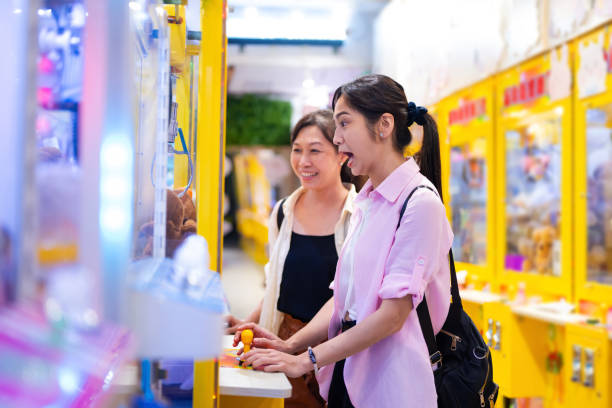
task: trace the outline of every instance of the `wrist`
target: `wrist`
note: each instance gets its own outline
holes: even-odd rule
[[[312,368],[314,371],[315,375],[318,375],[318,371],[319,371],[317,359],[313,349],[309,346],[307,349],[307,356],[311,362]]]
[[[296,344],[292,337],[288,338],[290,339],[285,340],[285,345],[286,349],[285,352],[289,354],[295,354],[297,350]]]
[[[308,351],[305,352],[299,355],[300,361],[300,367],[303,367],[302,368],[301,372],[306,373],[310,372],[314,370],[314,366],[309,356]]]

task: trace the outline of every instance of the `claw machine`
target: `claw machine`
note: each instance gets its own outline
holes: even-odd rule
[[[571,357],[571,369],[566,374],[569,399],[573,404],[584,403],[598,407],[608,407],[612,405],[612,398],[609,394],[612,387],[612,360],[610,356],[612,337],[612,92],[612,27],[608,25],[575,40],[576,62],[574,71],[575,85],[575,158],[574,163],[575,207],[574,227],[575,233],[575,298],[581,312],[603,323],[603,327],[588,327],[578,325],[568,328],[567,345],[567,355]]]
[[[109,173],[98,168],[98,159],[84,165],[84,146],[98,144],[111,138],[102,129],[106,117],[101,109],[94,109],[83,95],[92,83],[85,74],[85,66],[93,62],[97,69],[94,76],[97,82],[108,80],[109,71],[97,61],[86,62],[85,53],[95,48],[100,51],[109,31],[122,20],[119,16],[85,1],[26,1],[4,2],[1,8],[3,37],[14,39],[7,43],[8,64],[3,67],[2,78],[7,80],[8,106],[3,109],[2,124],[15,137],[1,162],[7,164],[12,181],[2,186],[11,190],[10,199],[6,205],[7,215],[15,215],[7,235],[2,237],[2,273],[6,299],[0,303],[0,405],[5,407],[66,406],[100,406],[116,371],[131,354],[131,335],[114,321],[104,290],[113,279],[106,279],[98,250],[106,237],[100,237],[98,211],[92,212],[82,204],[88,201],[97,206],[107,196],[104,191],[99,195],[100,180]],[[123,232],[130,230],[129,217],[114,238],[115,243],[125,244]],[[130,134],[114,116],[114,134]],[[109,257],[117,266],[125,259],[121,250]],[[130,184],[125,162],[114,163],[128,179],[127,194]],[[107,98],[121,106],[124,94],[118,93]],[[91,185],[95,193],[84,200],[83,188]],[[126,203],[125,195],[118,195],[113,203],[120,205]],[[91,35],[94,25],[102,30],[100,36]],[[120,55],[114,62],[119,65],[124,61]]]
[[[499,272],[500,291],[509,297],[510,302],[485,305],[485,338],[491,347],[495,372],[500,384],[500,393],[506,398],[542,398],[551,406],[563,405],[562,371],[566,368],[562,364],[566,322],[571,320],[572,281],[573,277],[572,168],[573,137],[572,132],[572,52],[571,46],[564,45],[499,74],[495,79],[497,120],[496,129],[496,178],[497,256],[496,267]]]
[[[491,80],[471,87],[450,98],[448,105],[447,129],[449,142],[449,196],[447,200],[450,207],[452,227],[455,232],[452,248],[458,270],[466,271],[472,286],[480,290],[486,285],[492,285],[494,258],[494,241],[493,216],[494,192],[491,185],[493,156],[493,90]]]
[[[446,99],[446,143],[445,160],[448,170],[448,194],[446,199],[451,223],[455,234],[452,247],[458,273],[462,281],[462,297],[465,301],[466,309],[479,329],[484,330],[482,304],[498,299],[491,293],[495,288],[495,218],[494,127],[494,96],[493,81],[488,79],[457,93]]]
[[[184,4],[161,5],[155,0],[130,1],[130,35],[135,45],[132,70],[135,86],[133,95],[134,151],[134,198],[132,206],[135,226],[130,261],[126,272],[121,315],[139,343],[135,353],[138,359],[132,368],[127,385],[141,384],[133,406],[167,406],[199,395],[199,406],[209,406],[215,402],[215,377],[210,375],[202,380],[193,369],[193,359],[202,360],[208,366],[213,366],[214,360],[221,352],[222,316],[225,310],[225,301],[218,272],[211,270],[207,241],[196,233],[196,209],[190,191],[194,171],[192,163],[188,125],[185,116],[189,99],[185,97],[185,73],[190,65],[184,61],[186,25]],[[184,173],[190,181],[177,180],[177,167],[184,168],[178,154],[185,156],[191,167]],[[116,401],[125,403],[131,392],[117,388]]]
[[[499,169],[497,211],[499,216],[498,231],[498,267],[502,271],[501,282],[511,294],[536,293],[544,297],[562,297],[569,301],[572,295],[572,169],[571,165],[573,144],[572,139],[571,69],[570,48],[565,45],[497,76],[497,92],[498,112],[497,134],[498,140],[496,161]]]

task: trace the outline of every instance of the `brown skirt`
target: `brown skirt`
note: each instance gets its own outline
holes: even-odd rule
[[[291,397],[285,399],[285,408],[319,408],[325,406],[325,402],[320,395],[318,384],[313,371],[296,378],[289,378],[292,388],[292,393]],[[287,314],[286,313],[280,326],[278,335],[281,339],[286,340],[307,324]],[[310,345],[313,347],[316,345]]]

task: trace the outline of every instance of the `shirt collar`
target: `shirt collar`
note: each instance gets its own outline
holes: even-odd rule
[[[365,183],[357,196],[356,201],[359,201],[369,196],[371,192],[375,191],[385,199],[390,202],[395,202],[409,181],[419,172],[419,168],[414,159],[411,157],[398,167],[384,179],[382,183],[374,190],[370,179]]]

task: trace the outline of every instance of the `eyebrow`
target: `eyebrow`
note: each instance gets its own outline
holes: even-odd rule
[[[340,116],[345,115],[349,115],[349,113],[345,111],[342,111],[338,113],[335,115],[336,121]]]
[[[316,141],[308,143],[309,146],[316,145],[314,144],[323,145],[323,143],[318,141]],[[299,142],[295,142],[292,144],[300,146],[300,143]]]

